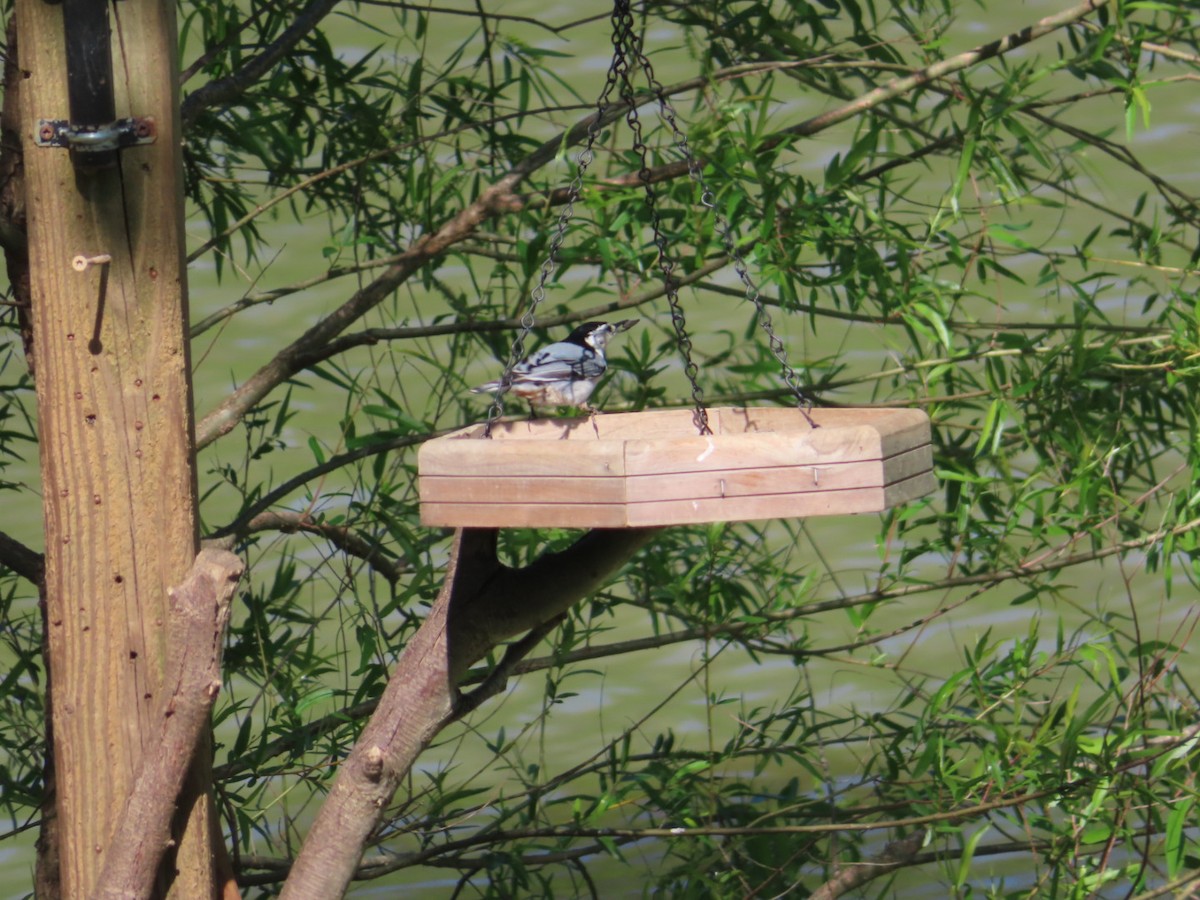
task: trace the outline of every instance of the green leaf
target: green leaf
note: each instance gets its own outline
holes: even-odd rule
[[[961,890],[967,885],[971,874],[971,866],[974,860],[974,854],[980,841],[991,828],[986,822],[982,827],[975,829],[963,846],[958,865],[955,881],[955,887]]]
[[[965,138],[952,184],[949,197],[952,209],[957,213],[959,212],[959,201],[961,193],[970,173],[977,145],[977,138],[973,134]]]
[[[315,436],[309,436],[307,444],[314,459],[319,466],[326,462],[326,457],[323,449]]]
[[[1186,864],[1187,850],[1189,842],[1185,830],[1193,825],[1191,813],[1195,805],[1195,799],[1191,797],[1184,797],[1172,804],[1165,823],[1165,841],[1164,854],[1166,859],[1168,880],[1176,881]]]
[[[981,428],[975,451],[975,457],[996,453],[1003,430],[1003,424],[1007,409],[1007,405],[1002,399],[995,399],[990,403]]]

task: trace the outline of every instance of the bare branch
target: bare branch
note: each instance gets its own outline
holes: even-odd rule
[[[506,637],[543,627],[573,603],[592,592],[653,535],[656,529],[592,531],[564,551],[546,556],[522,570],[509,570],[496,557],[496,530],[470,529],[458,531],[442,591],[427,617],[403,651],[377,709],[351,754],[339,767],[337,778],[307,837],[283,891],[282,898],[342,896],[355,872],[363,849],[400,783],[422,750],[455,715],[460,699],[457,686],[470,665]]]
[[[466,321],[448,322],[425,326],[410,326],[394,328],[373,328],[340,337],[314,352],[306,367],[359,346],[375,344],[383,340],[410,339],[452,334],[485,333],[521,328],[520,317],[485,321]],[[624,310],[632,309],[665,296],[665,288],[660,285],[649,289],[599,305],[556,316],[547,316],[539,319],[538,327],[549,328],[577,323],[609,315]],[[728,264],[728,257],[722,255],[707,262],[696,270],[685,275],[673,276],[672,283],[677,288],[699,283]]]
[[[848,864],[839,868],[831,878],[812,893],[810,900],[834,900],[842,895],[910,863],[925,843],[928,832],[922,828],[902,840],[889,842],[880,853],[870,859]]]
[[[357,868],[353,881],[376,879],[400,870],[417,866],[462,870],[485,867],[488,861],[486,855],[471,857],[464,855],[458,847],[451,853],[444,852],[442,846],[436,845],[424,850],[400,855],[384,854],[364,858]],[[246,886],[274,884],[283,880],[291,868],[292,859],[249,855],[241,857],[239,869],[239,882]],[[610,842],[590,844],[559,851],[544,851],[528,853],[518,857],[521,865],[535,867],[573,861],[606,852],[610,844],[623,845],[633,842],[632,838],[621,838]],[[496,835],[481,835],[474,843],[487,845],[494,841],[502,842],[507,838],[503,833]],[[262,874],[249,874],[253,870]]]
[[[281,894],[281,898],[341,897],[355,871],[368,838],[390,802],[402,776],[453,713],[457,688],[449,641],[448,617],[451,607],[463,593],[474,594],[496,568],[494,531],[458,531],[440,595],[413,638],[406,644],[377,709],[351,754],[340,764],[335,782],[308,834]]]
[[[221,684],[220,663],[225,631],[230,616],[232,598],[244,568],[241,558],[225,551],[201,549],[184,584],[169,591],[172,613],[167,684],[173,687],[164,707],[158,741],[146,750],[142,766],[113,836],[95,896],[101,900],[129,900],[151,896],[160,863],[171,842],[169,836],[177,798]]]
[[[527,171],[515,170],[484,191],[480,198],[435,232],[420,239],[378,278],[358,291],[338,309],[321,320],[278,354],[230,395],[197,425],[197,447],[202,448],[233,429],[247,412],[277,386],[306,367],[315,354],[319,354],[323,346],[381,302],[424,265],[473,232],[480,223],[495,214],[501,199],[528,175]]]

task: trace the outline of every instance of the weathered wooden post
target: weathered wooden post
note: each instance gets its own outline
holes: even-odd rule
[[[45,574],[62,894],[69,897],[92,896],[113,829],[162,707],[168,588],[185,579],[198,544],[189,362],[174,5],[162,0],[68,0],[60,5],[38,0],[16,0],[20,71],[20,122],[46,537]],[[201,753],[178,817],[175,896],[200,898],[214,895],[212,815],[207,797],[207,754]]]

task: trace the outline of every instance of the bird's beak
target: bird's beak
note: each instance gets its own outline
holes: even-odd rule
[[[640,319],[630,319],[617,322],[612,327],[613,332],[616,333],[622,332],[629,329],[640,321]]]

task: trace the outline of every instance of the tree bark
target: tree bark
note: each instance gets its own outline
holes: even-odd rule
[[[155,739],[162,703],[169,586],[183,581],[198,548],[182,221],[182,196],[174,6],[157,0],[130,0],[110,6],[116,116],[154,117],[156,143],[121,150],[117,167],[90,173],[75,170],[67,150],[35,146],[40,119],[68,119],[63,7],[34,0],[17,0],[15,14],[21,47],[20,136],[24,173],[46,540],[45,575],[62,895],[79,898],[93,894],[114,829],[146,750]],[[201,766],[181,800],[186,824],[178,841],[176,895],[194,898],[213,896],[211,810],[206,791],[207,753],[199,753]],[[76,271],[72,258],[104,254],[112,261]]]
[[[915,833],[903,839],[888,843],[880,853],[870,859],[839,866],[829,880],[818,887],[810,896],[810,900],[834,900],[908,864],[924,845],[927,838],[927,831],[919,828]]]
[[[344,895],[369,838],[381,820],[403,776],[434,737],[456,715],[461,701],[457,686],[469,666],[502,641],[554,619],[580,599],[593,592],[656,533],[658,529],[593,530],[566,550],[544,556],[531,566],[514,571],[496,560],[495,530],[467,529],[458,531],[441,593],[422,625],[401,654],[376,711],[350,755],[343,762],[280,894],[283,900],[326,900]]]

